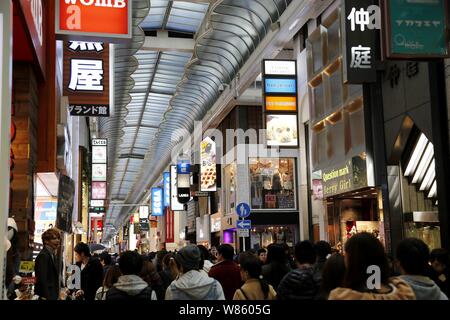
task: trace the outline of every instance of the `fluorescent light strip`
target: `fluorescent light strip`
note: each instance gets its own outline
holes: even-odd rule
[[[422,180],[424,176],[426,168],[428,167],[434,155],[434,148],[432,143],[428,143],[426,150],[421,159],[418,167],[415,173],[413,178],[412,183],[421,183]]]
[[[410,176],[414,173],[417,166],[419,162],[420,158],[424,151],[428,140],[424,134],[422,133],[417,144],[414,149],[413,153],[408,163],[407,167],[405,171],[405,176]]]
[[[437,195],[437,184],[436,180],[435,180],[432,186],[428,195],[428,198],[435,198]]]
[[[428,169],[420,187],[420,191],[424,191],[429,189],[432,183],[435,178],[435,161],[434,158]]]

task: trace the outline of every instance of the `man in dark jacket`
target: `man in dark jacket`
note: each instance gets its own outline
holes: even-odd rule
[[[84,295],[84,300],[90,301],[94,301],[96,292],[98,288],[102,286],[103,280],[103,268],[98,258],[91,257],[90,250],[88,245],[80,241],[75,247],[75,257],[76,263],[81,270],[81,289],[76,294],[76,296]]]
[[[329,243],[325,241],[319,241],[314,244],[314,248],[316,253],[317,258],[315,267],[319,270],[318,271],[322,272],[324,266],[328,256],[331,254],[331,247]]]
[[[321,280],[320,272],[314,266],[316,259],[316,254],[312,243],[308,241],[302,241],[295,246],[295,255],[298,268],[288,273],[282,280],[278,288],[277,297],[281,300],[313,300],[318,293]]]
[[[131,251],[127,251],[120,255],[119,263],[119,267],[122,273],[117,282],[107,291],[106,300],[142,300],[144,301],[157,300],[156,292],[140,277],[137,275],[141,272],[143,265],[143,259],[137,252]]]
[[[209,276],[219,281],[223,289],[226,300],[232,300],[236,290],[240,288],[243,284],[240,274],[240,268],[233,260],[234,253],[234,249],[231,245],[227,244],[222,244],[217,248],[218,254],[217,263],[213,266],[211,268],[209,272]]]
[[[58,270],[59,270],[57,261],[56,252],[60,244],[60,232],[56,229],[52,228],[45,231],[42,235],[42,239],[44,244],[44,248],[40,252],[36,258],[35,265],[35,275],[36,277],[35,292],[41,299],[52,300],[58,300],[59,296],[59,274]]]

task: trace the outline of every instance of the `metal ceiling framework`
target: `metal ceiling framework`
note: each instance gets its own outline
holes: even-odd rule
[[[197,32],[193,58],[189,53],[140,51],[134,53],[139,66],[132,77],[135,83],[134,88],[127,88],[130,96],[124,99],[130,103],[126,107],[128,114],[122,117],[122,125],[117,127],[123,134],[119,152],[114,153],[116,162],[111,175],[112,180],[109,194],[112,200],[125,204],[130,203],[139,203],[170,161],[172,149],[176,146],[182,137],[172,135],[180,129],[185,129],[189,133],[193,131],[194,121],[201,120],[221,95],[221,87],[230,85],[244,65],[261,42],[276,24],[280,17],[290,4],[292,0],[218,0],[210,5],[203,24],[197,15],[188,22],[189,12],[196,12],[197,6],[205,8],[208,4],[173,2],[171,6],[164,0],[152,0],[149,14],[140,25],[144,28],[165,28],[183,32],[189,32],[187,26],[195,26]],[[108,210],[104,240],[108,240],[127,217],[132,207],[113,206]],[[173,68],[172,78],[164,78],[167,74],[158,70],[164,65]],[[168,61],[162,64],[166,54],[176,56],[175,61]],[[157,78],[161,80],[159,86],[155,84]],[[176,84],[176,73],[180,81]],[[114,132],[100,130],[109,134]],[[148,126],[140,125],[148,122]]]

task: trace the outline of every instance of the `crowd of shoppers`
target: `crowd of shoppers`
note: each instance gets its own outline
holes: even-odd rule
[[[88,300],[281,300],[448,300],[449,288],[449,254],[444,248],[431,251],[423,241],[413,238],[404,239],[398,245],[393,258],[389,259],[381,242],[370,233],[358,233],[345,242],[342,252],[333,251],[329,243],[322,241],[315,243],[304,241],[295,244],[293,255],[284,245],[270,244],[267,249],[251,250],[238,255],[230,244],[223,244],[212,250],[200,245],[188,245],[176,252],[161,251],[144,256],[135,251],[126,251],[116,258],[105,252],[93,258],[87,244],[79,242],[75,247],[75,259],[81,271],[80,288],[71,294],[75,299]],[[60,242],[60,233],[55,229],[49,229],[43,235],[44,248],[37,257],[35,271],[36,279],[35,292],[41,299],[54,300],[59,299],[57,252]]]

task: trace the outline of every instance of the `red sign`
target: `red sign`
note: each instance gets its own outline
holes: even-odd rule
[[[166,208],[166,213],[165,217],[166,221],[166,243],[173,243],[175,242],[174,231],[174,211],[172,211],[168,208]]]
[[[22,284],[24,285],[28,285],[35,284],[36,282],[36,277],[22,277]]]
[[[91,219],[91,232],[94,232],[95,226],[95,222],[97,225],[97,232],[101,232],[103,229],[103,220],[101,219]]]
[[[46,12],[43,0],[20,0],[20,3],[25,20],[32,40],[36,55],[38,61],[43,74],[45,75],[45,66],[46,60],[45,43],[44,34],[45,36],[44,28],[45,14]]]
[[[68,36],[73,36],[77,37],[84,36],[91,36],[101,38],[131,38],[131,5],[132,1],[128,0],[57,0],[56,5],[56,33]]]

